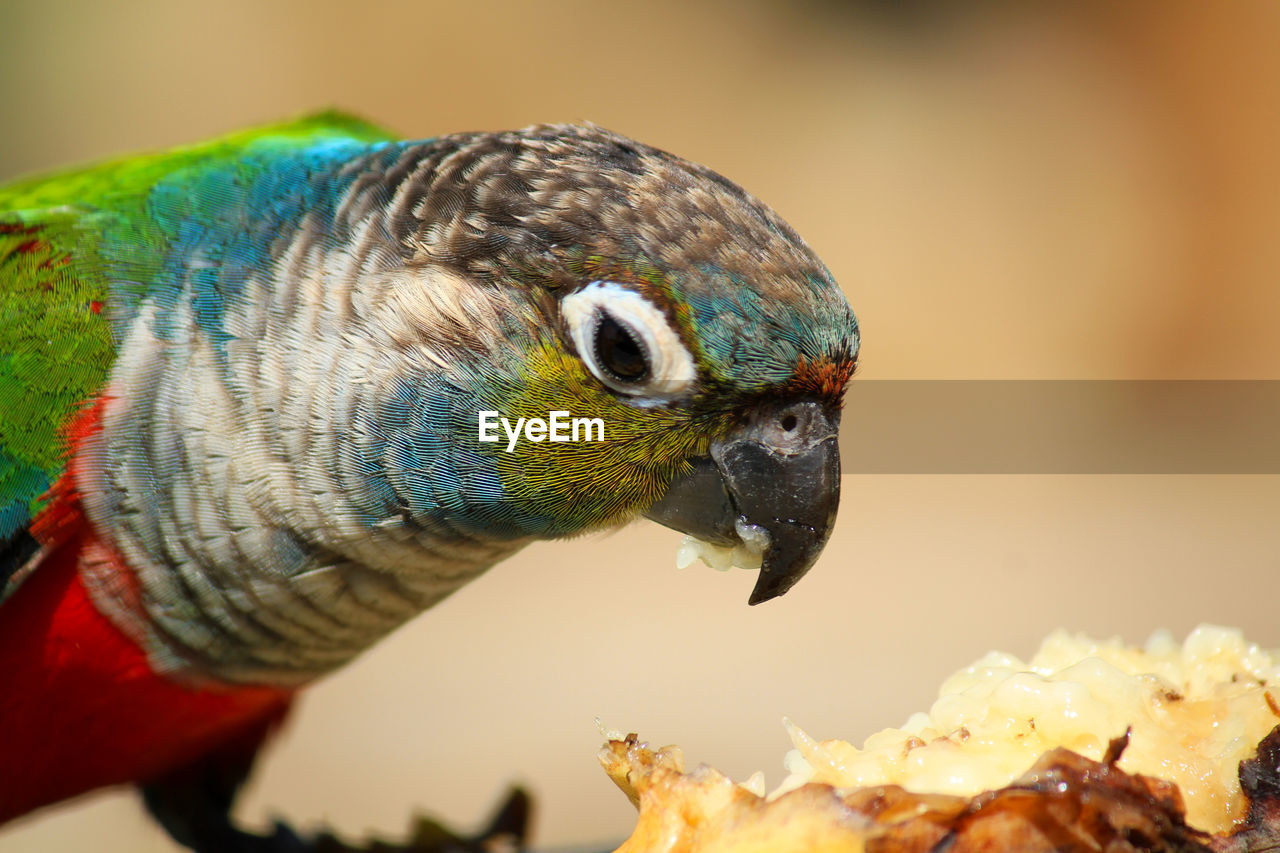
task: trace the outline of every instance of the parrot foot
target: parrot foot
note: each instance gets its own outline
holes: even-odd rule
[[[308,846],[281,848],[280,853],[305,850],[309,853],[519,853],[527,849],[525,844],[532,804],[529,794],[517,786],[511,790],[484,829],[471,836],[458,835],[430,817],[417,816],[412,823],[408,839],[398,844],[374,839],[365,846],[351,846],[327,832],[321,834]],[[277,832],[291,832],[285,827],[277,825]]]
[[[471,836],[455,833],[430,817],[416,816],[407,840],[397,843],[375,840],[354,847],[325,830],[310,838],[301,836],[284,823],[278,822],[271,833],[261,835],[234,827],[227,811],[214,808],[190,809],[195,799],[170,787],[149,786],[142,789],[148,808],[175,840],[198,853],[520,853],[525,850],[532,803],[530,795],[519,787],[513,787],[484,829]],[[215,805],[205,798],[202,807]]]
[[[217,751],[140,787],[146,808],[176,842],[198,853],[519,853],[525,849],[532,806],[530,794],[514,786],[484,829],[472,836],[458,835],[431,818],[416,816],[407,841],[395,844],[372,839],[363,846],[348,845],[326,830],[306,838],[279,821],[270,833],[260,835],[235,826],[230,815],[237,795],[248,776],[262,744],[280,724],[285,708],[224,743]]]

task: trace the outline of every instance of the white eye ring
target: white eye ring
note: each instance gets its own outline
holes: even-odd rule
[[[594,376],[614,391],[631,396],[663,401],[684,394],[696,379],[696,368],[691,356],[661,310],[642,295],[617,283],[597,281],[565,297],[560,305],[577,352]],[[621,377],[601,364],[598,347],[601,324],[610,320],[621,326],[642,351],[648,370],[633,382]]]

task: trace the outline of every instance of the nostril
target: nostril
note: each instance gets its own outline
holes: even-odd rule
[[[797,425],[797,417],[793,414],[789,413],[784,415],[780,423],[782,429],[787,432],[793,431]]]

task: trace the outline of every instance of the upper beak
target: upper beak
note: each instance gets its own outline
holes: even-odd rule
[[[647,518],[717,545],[739,545],[738,523],[763,527],[769,537],[760,572],[748,603],[753,605],[781,596],[813,566],[829,536],[839,503],[840,473],[837,434],[839,416],[810,401],[758,411],[743,428],[711,445],[709,458],[693,460],[693,470],[674,481],[664,496],[647,510]]]

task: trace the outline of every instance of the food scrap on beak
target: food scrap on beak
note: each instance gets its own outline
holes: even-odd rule
[[[677,561],[703,556],[709,564],[750,561],[751,552],[761,554],[760,574],[748,602],[754,605],[784,594],[813,566],[829,536],[839,503],[838,415],[814,402],[803,402],[756,412],[744,427],[711,445],[709,457],[694,461],[693,470],[673,483],[665,496],[647,510],[647,517],[717,548],[706,549],[685,542]]]

